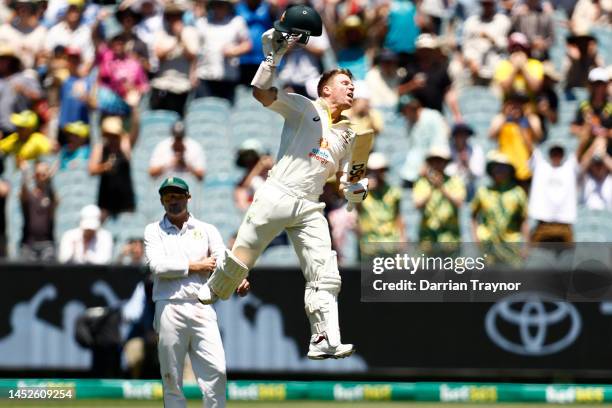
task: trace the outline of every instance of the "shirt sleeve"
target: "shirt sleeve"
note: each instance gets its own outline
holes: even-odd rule
[[[110,263],[112,260],[113,244],[113,240],[112,236],[109,231],[103,230],[99,230],[97,236],[97,246],[96,251],[91,263],[96,264],[101,264],[101,265]]]
[[[305,101],[301,101],[302,96],[295,94],[291,94],[282,89],[278,89],[275,101],[271,104],[267,106],[267,108],[281,115],[287,120],[295,119],[301,116],[305,109]]]
[[[74,235],[72,229],[64,233],[61,239],[59,247],[58,256],[58,261],[61,263],[67,263],[71,261],[74,255],[74,247],[75,247],[73,235]]]
[[[224,260],[226,247],[224,243],[221,235],[217,228],[210,224],[208,227],[209,251],[211,256],[215,258],[218,264]]]
[[[412,199],[413,197],[413,202],[421,201],[431,193],[431,188],[428,181],[424,178],[420,178],[415,184],[413,188]]]
[[[158,277],[166,279],[181,278],[187,276],[189,271],[189,263],[187,259],[175,257],[166,254],[161,237],[159,233],[159,228],[157,224],[150,224],[145,230],[144,236],[145,254],[146,263],[153,274]]]

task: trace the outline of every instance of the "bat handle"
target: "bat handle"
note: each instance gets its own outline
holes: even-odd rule
[[[347,211],[350,212],[354,209],[354,207],[353,203],[349,201],[346,208]]]

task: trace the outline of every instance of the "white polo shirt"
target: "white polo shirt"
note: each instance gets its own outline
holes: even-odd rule
[[[173,148],[174,138],[170,137],[163,140],[156,145],[151,156],[149,164],[150,167],[162,166],[166,169],[166,173],[179,173],[187,171],[174,165],[175,155]],[[205,170],[206,166],[206,157],[202,146],[195,140],[191,138],[185,137],[183,141],[185,148],[184,157],[186,164],[198,170]]]
[[[206,282],[207,278],[200,274],[189,274],[189,263],[211,256],[216,259],[217,264],[223,262],[225,246],[218,230],[213,225],[197,220],[191,215],[180,230],[165,217],[161,221],[147,225],[144,234],[144,239],[146,262],[154,276],[153,301],[172,299],[196,299],[200,287]]]
[[[351,145],[355,137],[355,132],[349,128],[350,122],[345,118],[336,123],[332,123],[331,114],[325,101],[321,99],[313,101],[303,96],[279,90],[275,101],[267,107],[283,116],[285,120],[281,136],[281,141],[275,165],[270,172],[270,178],[299,194],[310,195],[320,195],[328,178],[336,174],[350,158]]]

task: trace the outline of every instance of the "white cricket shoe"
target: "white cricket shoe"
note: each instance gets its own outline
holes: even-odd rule
[[[218,296],[213,292],[210,289],[210,288],[206,282],[200,289],[198,292],[197,297],[199,302],[205,305],[209,305],[214,303],[218,300]]]
[[[309,349],[307,356],[309,359],[316,360],[320,360],[332,358],[337,359],[348,357],[353,354],[356,350],[355,346],[352,344],[340,344],[336,347],[330,346],[326,337],[320,335],[318,339],[314,339],[310,342]]]

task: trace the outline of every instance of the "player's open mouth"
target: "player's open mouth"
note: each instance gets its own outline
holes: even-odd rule
[[[352,100],[353,98],[353,93],[348,93],[347,96],[351,98]]]

